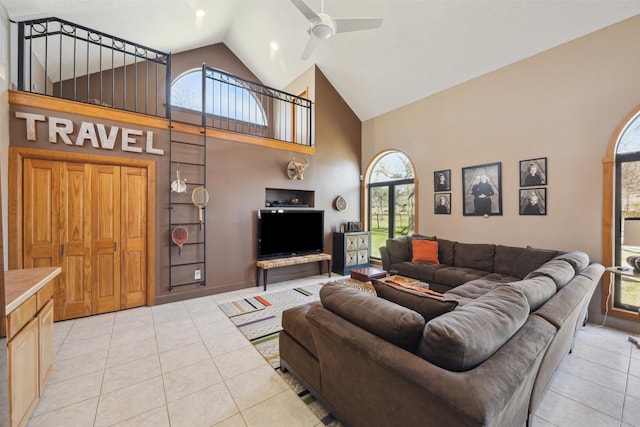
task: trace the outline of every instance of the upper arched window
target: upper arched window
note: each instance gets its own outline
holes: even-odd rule
[[[416,208],[415,179],[415,174],[412,162],[404,153],[397,151],[389,151],[379,155],[371,164],[368,174],[368,225],[371,232],[372,248],[371,254],[373,258],[380,258],[378,248],[384,245],[386,239],[411,234],[415,231]]]
[[[241,82],[224,73],[215,72],[206,79],[206,114],[263,126],[267,124],[266,116],[262,107],[252,92],[245,88]],[[172,85],[171,100],[171,106],[186,109],[202,113],[202,69],[194,69],[184,73],[175,80]]]

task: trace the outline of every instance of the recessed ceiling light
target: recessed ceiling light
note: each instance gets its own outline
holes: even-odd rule
[[[202,9],[198,9],[196,12],[196,17],[202,17],[206,14],[205,13]]]
[[[271,42],[270,45],[271,50],[273,51],[277,51],[279,48],[278,44],[275,42]]]

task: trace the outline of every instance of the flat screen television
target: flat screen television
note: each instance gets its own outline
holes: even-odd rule
[[[324,238],[324,210],[292,209],[260,209],[258,215],[257,259],[266,259],[300,255],[305,255],[323,252]]]

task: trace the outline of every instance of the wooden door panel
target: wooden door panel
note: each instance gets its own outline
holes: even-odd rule
[[[146,305],[146,240],[147,218],[147,172],[145,168],[122,167],[122,253],[121,304],[122,308],[128,308]]]
[[[120,192],[120,166],[92,165],[92,252],[92,305],[94,314],[120,310],[120,229],[121,211]]]
[[[24,234],[23,259],[24,268],[29,268],[59,265],[59,195],[60,188],[59,163],[54,161],[25,159],[23,171]]]
[[[61,242],[64,248],[62,252],[62,271],[56,296],[56,320],[68,319],[90,315],[91,311],[91,181],[91,166],[87,164],[71,163],[61,163],[61,201],[60,228]]]

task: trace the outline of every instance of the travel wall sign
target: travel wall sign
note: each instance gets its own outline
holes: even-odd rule
[[[100,123],[82,122],[78,130],[74,133],[74,123],[68,119],[23,112],[16,112],[16,118],[25,120],[27,140],[32,141],[37,141],[36,122],[44,122],[48,128],[48,142],[55,144],[61,142],[67,145],[76,146],[82,146],[89,144],[98,149],[115,150],[118,139],[120,142],[120,149],[126,152],[155,154],[156,155],[164,155],[164,150],[153,147],[153,132],[114,126],[106,126]]]

